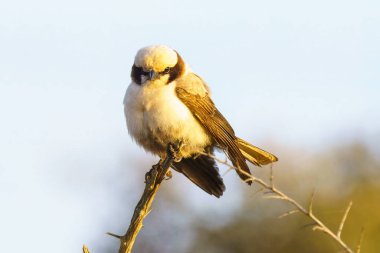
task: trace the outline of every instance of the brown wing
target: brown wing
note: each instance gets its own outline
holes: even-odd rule
[[[234,166],[238,168],[237,172],[243,180],[248,180],[250,172],[243,155],[239,149],[236,142],[237,138],[231,126],[221,113],[218,111],[210,97],[208,95],[205,87],[202,81],[198,78],[200,83],[196,84],[192,82],[192,89],[186,88],[190,86],[188,82],[185,86],[186,78],[183,80],[177,83],[176,93],[178,97],[188,108],[210,134],[218,145],[221,148],[225,151]],[[201,88],[194,85],[203,85],[205,92],[196,92]],[[248,185],[252,183],[247,181]]]

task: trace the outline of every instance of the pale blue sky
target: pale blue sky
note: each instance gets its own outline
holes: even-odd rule
[[[271,149],[277,145],[286,145],[313,150],[336,142],[358,138],[374,144],[380,140],[380,1],[140,1],[33,1],[17,0],[0,2],[0,199],[1,203],[0,230],[0,252],[18,252],[20,239],[17,235],[31,233],[28,237],[22,239],[31,252],[51,252],[53,245],[62,244],[55,252],[74,252],[84,243],[104,232],[95,221],[106,220],[110,214],[108,209],[99,207],[115,204],[109,193],[124,189],[132,178],[122,177],[118,183],[109,174],[115,174],[137,156],[143,157],[144,152],[131,142],[126,130],[122,110],[122,100],[129,81],[130,69],[136,50],[150,44],[166,44],[178,50],[188,64],[209,83],[217,106],[230,121],[239,135]],[[209,199],[207,195],[199,194],[200,198]],[[220,201],[231,201],[232,196]],[[151,157],[147,164],[155,160]]]

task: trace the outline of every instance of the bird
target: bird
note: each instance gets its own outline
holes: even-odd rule
[[[216,107],[211,97],[210,88],[201,77],[194,73],[176,50],[164,45],[150,45],[137,51],[131,71],[131,82],[127,88],[123,103],[127,129],[133,140],[147,151],[162,158],[166,155],[167,146],[171,143],[181,143],[179,158],[172,163],[171,168],[181,173],[206,192],[218,198],[222,196],[226,188],[213,155],[216,149],[223,151],[236,169],[238,176],[250,186],[252,182],[247,161],[257,166],[265,165],[278,161],[276,156],[253,145],[236,136],[234,130],[226,119]]]

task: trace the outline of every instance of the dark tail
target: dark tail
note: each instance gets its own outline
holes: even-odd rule
[[[225,186],[221,177],[219,173],[219,170],[213,158],[203,155],[199,155],[194,157],[188,158],[183,158],[179,163],[173,163],[172,167],[179,172],[183,173],[187,177],[194,183],[206,192],[219,198],[225,190]]]

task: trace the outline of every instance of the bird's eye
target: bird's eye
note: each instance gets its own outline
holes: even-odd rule
[[[170,72],[171,68],[170,67],[166,67],[164,71],[163,72],[164,74],[168,74]]]

